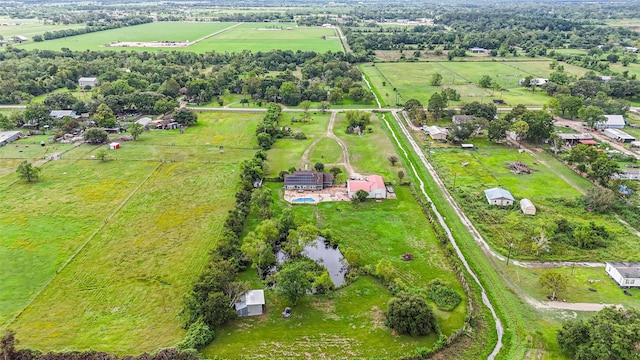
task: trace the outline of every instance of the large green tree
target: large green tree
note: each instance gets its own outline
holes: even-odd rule
[[[556,300],[558,293],[559,293],[565,290],[568,279],[567,276],[554,270],[547,270],[540,275],[539,280],[539,284],[544,288],[551,292],[551,298]]]
[[[20,178],[29,182],[37,181],[39,178],[39,174],[42,169],[38,167],[34,166],[25,160],[16,167],[16,171]]]
[[[294,261],[286,264],[285,265],[276,276],[276,286],[278,293],[290,301],[292,305],[296,305],[298,300],[306,295],[306,293],[312,289],[312,285],[307,278],[306,273],[303,269],[304,265]]]
[[[556,335],[558,343],[563,352],[576,360],[615,359],[620,360],[640,360],[640,312],[635,309],[619,309],[608,306],[587,320],[574,320],[565,322]]]
[[[103,103],[98,106],[98,107],[94,116],[96,120],[97,125],[101,127],[107,128],[111,128],[115,127],[116,123],[116,118],[113,112],[107,104]]]
[[[447,105],[447,100],[441,94],[436,92],[430,98],[428,102],[427,108],[429,113],[433,116],[434,120],[437,121],[441,119],[445,109]]]
[[[426,301],[423,296],[416,294],[403,293],[390,301],[386,316],[390,327],[402,334],[408,334],[414,336],[425,335],[435,330],[436,325],[436,320],[433,311]]]
[[[606,119],[604,115],[604,111],[600,108],[596,106],[591,105],[586,107],[581,108],[578,112],[578,117],[583,121],[587,123],[590,128],[595,129],[599,122],[604,122]]]

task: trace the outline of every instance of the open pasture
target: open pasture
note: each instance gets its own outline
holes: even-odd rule
[[[393,358],[409,355],[416,347],[432,347],[437,337],[433,334],[423,337],[397,336],[384,325],[384,317],[391,295],[377,280],[362,275],[353,283],[330,294],[308,296],[292,308],[293,316],[284,320],[279,313],[290,304],[271,290],[266,291],[267,309],[266,315],[249,319],[238,319],[218,331],[216,340],[203,351],[207,357],[241,358],[249,352],[254,357],[294,357],[304,353],[313,358],[338,358],[343,356],[371,358],[383,356]],[[438,278],[447,283],[464,298],[452,312],[434,311],[442,332],[448,336],[463,324],[466,311],[466,297],[454,274],[448,266],[431,228],[425,225],[424,215],[414,200],[408,187],[396,187],[397,200],[371,201],[355,205],[349,202],[321,203],[316,206],[304,205],[292,205],[297,223],[312,223],[323,229],[331,229],[340,243],[340,249],[351,248],[361,255],[363,265],[374,267],[380,259],[387,259],[392,263],[398,277],[411,288],[423,288],[430,280]],[[282,200],[281,183],[268,183],[278,195],[276,214],[284,207],[291,206]],[[242,277],[260,287],[254,269],[249,269]],[[406,252],[414,255],[414,261],[403,261],[400,256]]]
[[[90,160],[98,146],[81,145],[63,153],[62,158],[42,165],[41,181],[31,184],[19,181],[13,170],[0,174],[0,186],[11,191],[3,191],[3,211],[0,220],[3,230],[0,236],[0,256],[11,261],[0,264],[0,323],[16,330],[22,346],[41,350],[92,349],[132,354],[175,345],[184,334],[179,313],[182,307],[182,298],[208,258],[208,253],[224,219],[224,214],[233,206],[239,161],[253,156],[255,126],[262,114],[200,114],[198,125],[181,134],[177,131],[156,131],[143,133],[139,141],[123,143],[121,149],[109,152],[110,161]],[[0,165],[15,166],[15,160],[2,159]],[[0,159],[9,151],[16,151],[10,147],[0,148]],[[7,324],[15,314],[25,309],[12,323]],[[221,153],[218,144],[225,146]]]
[[[0,34],[7,40],[14,36],[21,35],[27,37],[31,41],[32,36],[42,34],[48,31],[56,31],[60,30],[81,28],[86,25],[80,24],[69,24],[65,25],[61,24],[57,25],[51,24],[45,24],[35,19],[24,19],[4,18],[0,18],[0,24],[7,24],[0,27]],[[14,25],[14,23],[20,23],[20,25]]]
[[[192,42],[209,35],[234,25],[236,23],[214,22],[155,22],[145,24],[85,34],[23,45],[20,47],[27,49],[58,50],[64,47],[77,51],[92,50],[109,50],[118,51],[125,50],[156,51],[161,48],[115,47],[105,47],[105,45],[116,41],[123,42],[173,41],[180,42],[188,41]],[[165,50],[185,50],[191,47],[168,48]]]
[[[582,200],[584,192],[593,185],[577,175],[572,173],[556,160],[541,153],[533,156],[525,152],[520,153],[515,149],[485,141],[477,140],[472,142],[481,148],[471,151],[447,148],[436,150],[430,161],[435,164],[439,175],[476,226],[493,248],[506,255],[510,243],[514,242],[512,257],[521,258],[547,260],[589,260],[608,259],[622,261],[628,261],[638,256],[640,249],[637,244],[637,236],[613,215],[586,211]],[[614,239],[609,241],[608,247],[589,250],[582,250],[559,241],[554,241],[555,221],[565,219],[571,223],[580,225],[587,224],[592,221],[599,226],[604,226]],[[516,200],[516,206],[503,208],[488,205],[483,190],[493,187],[500,187],[510,191]],[[550,239],[549,252],[532,250],[532,237],[539,237],[542,230]],[[528,175],[516,175],[510,172],[507,162],[522,161],[532,169],[532,173]],[[537,208],[536,216],[526,216],[521,213],[517,202],[523,198],[529,198]]]
[[[185,49],[199,53],[210,51],[225,52],[223,51],[238,52],[245,50],[258,51],[269,51],[274,49],[287,50],[315,51],[321,53],[328,51],[341,52],[342,46],[333,28],[309,27],[300,27],[293,23],[244,23],[239,26],[204,40]]]
[[[461,97],[461,102],[452,102],[452,106],[474,101],[488,102],[494,99],[503,99],[508,107],[520,104],[535,106],[540,106],[549,101],[550,97],[540,90],[532,92],[519,85],[519,80],[527,76],[546,77],[553,71],[549,67],[550,61],[544,60],[537,61],[466,61],[444,62],[396,63],[387,63],[365,64],[360,66],[361,70],[369,77],[377,91],[387,104],[395,104],[395,96],[394,87],[398,91],[401,103],[414,97],[426,105],[431,95],[447,87],[457,90]],[[483,75],[489,75],[504,91],[480,88],[477,84]],[[443,76],[442,86],[429,86],[432,77],[436,72]],[[584,70],[566,64],[565,71],[571,74],[582,74]]]
[[[123,50],[148,51],[190,51],[200,53],[213,51],[220,52],[237,52],[245,50],[258,51],[268,51],[273,49],[313,51],[321,52],[332,51],[342,51],[342,46],[333,29],[316,27],[298,27],[293,23],[246,23],[242,24],[229,22],[156,22],[134,26],[40,42],[20,45],[23,49],[59,50],[64,47],[74,50],[108,50],[119,51]],[[104,45],[115,42],[140,43],[157,41],[178,42],[191,41],[190,46],[162,47],[147,47],[131,45],[126,47],[114,46],[110,47]]]

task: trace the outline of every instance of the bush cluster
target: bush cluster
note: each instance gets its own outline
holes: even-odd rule
[[[434,302],[439,309],[447,311],[451,311],[458,306],[462,299],[460,295],[454,290],[438,279],[433,279],[428,285],[427,297]]]

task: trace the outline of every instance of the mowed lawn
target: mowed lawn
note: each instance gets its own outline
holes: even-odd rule
[[[534,157],[526,152],[520,153],[516,149],[478,139],[473,143],[480,148],[473,151],[466,151],[450,148],[439,148],[431,157],[431,161],[436,167],[439,175],[450,190],[456,185],[452,193],[492,247],[506,255],[510,243],[514,242],[512,256],[519,258],[550,260],[607,260],[630,261],[640,253],[636,235],[617,220],[614,215],[590,212],[585,209],[581,191],[586,193],[593,185],[567,169],[555,159],[542,153]],[[593,221],[596,225],[605,226],[615,239],[609,242],[609,247],[585,251],[551,239],[550,252],[541,251],[537,257],[531,246],[531,236],[539,237],[542,229],[548,237],[553,237],[555,220],[565,219],[572,223],[580,225]],[[524,216],[517,206],[513,208],[502,208],[488,205],[483,190],[493,187],[499,187],[509,190],[516,200],[516,204],[523,198],[529,198],[537,208],[536,216]],[[532,174],[515,175],[511,171],[508,162],[522,161],[532,169]]]
[[[245,23],[239,26],[207,39],[189,47],[191,51],[200,52],[214,51],[221,52],[239,52],[244,50],[259,51],[269,51],[274,49],[287,50],[315,51],[321,53],[329,51],[338,52],[343,51],[341,44],[333,28],[309,27],[304,27],[291,23]]]
[[[535,106],[540,106],[549,101],[550,97],[540,90],[532,92],[519,85],[519,80],[528,76],[543,77],[548,77],[553,70],[549,68],[550,60],[539,60],[537,61],[474,61],[399,63],[387,63],[365,64],[360,66],[361,70],[367,74],[380,95],[387,104],[395,104],[395,96],[394,87],[398,92],[401,103],[412,98],[418,99],[426,105],[432,94],[448,87],[457,90],[461,97],[461,102],[452,102],[449,106],[456,106],[471,101],[488,102],[494,99],[502,99],[509,106],[520,104]],[[483,75],[489,75],[504,91],[480,88],[477,84]],[[443,76],[442,86],[430,86],[431,78],[436,72]],[[582,74],[585,70],[564,63],[566,73],[575,74]]]
[[[228,210],[233,206],[239,161],[252,157],[256,140],[252,135],[261,114],[200,114],[200,125],[188,129],[185,134],[171,131],[144,132],[139,142],[125,142],[120,150],[108,152],[113,159],[104,163],[90,159],[89,151],[96,149],[85,144],[66,152],[62,160],[52,161],[43,166],[42,181],[34,184],[15,183],[15,174],[9,173],[0,178],[3,188],[11,187],[15,192],[3,192],[2,233],[0,248],[3,258],[15,259],[8,265],[2,265],[0,286],[19,293],[7,297],[14,310],[2,314],[6,318],[25,306],[27,301],[95,231],[95,236],[8,327],[16,331],[21,346],[42,350],[93,349],[126,354],[134,354],[174,345],[185,335],[179,313],[184,295],[203,267]],[[156,160],[137,160],[136,146],[144,153],[154,145],[158,147]],[[220,143],[237,149],[220,153],[215,138],[224,139]],[[200,160],[191,144],[202,151],[205,155]],[[163,149],[172,149],[172,154],[165,153]],[[159,146],[168,141],[174,145]],[[0,287],[2,296],[8,291]]]
[[[353,283],[330,294],[309,296],[293,308],[293,317],[285,320],[279,315],[289,303],[272,290],[267,290],[267,315],[249,319],[238,319],[216,332],[216,340],[203,351],[206,357],[240,358],[249,357],[285,358],[305,356],[310,358],[375,357],[396,358],[409,355],[418,347],[431,347],[436,339],[435,333],[422,337],[399,336],[384,325],[384,313],[392,296],[376,279],[362,275]],[[355,205],[349,202],[323,203],[316,205],[294,205],[293,209],[298,223],[312,223],[322,229],[331,229],[339,240],[341,249],[351,248],[361,254],[363,264],[374,267],[380,259],[387,259],[392,263],[398,277],[410,288],[424,288],[429,281],[438,278],[451,285],[464,299],[453,312],[434,311],[443,333],[447,336],[462,326],[466,312],[466,297],[453,272],[449,267],[432,230],[407,187],[396,187],[397,200],[371,201]],[[259,286],[254,270],[250,269],[244,277]],[[282,198],[281,184],[269,184],[271,188]],[[414,261],[403,261],[400,256],[408,252],[414,255]],[[280,200],[277,205],[278,210],[289,205]]]
[[[146,24],[138,25],[68,37],[40,42],[21,45],[20,48],[28,49],[59,50],[64,47],[75,51],[94,50],[109,50],[118,51],[125,50],[156,51],[161,48],[108,47],[103,45],[116,41],[129,42],[172,41],[193,41],[231,26],[236,23],[216,22],[155,22]],[[170,50],[181,50],[190,49],[190,47],[183,48],[170,48]]]

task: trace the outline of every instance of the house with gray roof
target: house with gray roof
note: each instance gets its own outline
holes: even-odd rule
[[[60,119],[67,117],[78,118],[78,117],[75,111],[71,110],[52,110],[49,115],[53,118]]]
[[[499,188],[492,188],[484,191],[487,200],[489,204],[493,205],[504,206],[509,206],[513,204],[515,200],[511,193],[507,190]]]
[[[605,266],[605,270],[608,275],[621,287],[640,287],[640,262],[607,262]]]

